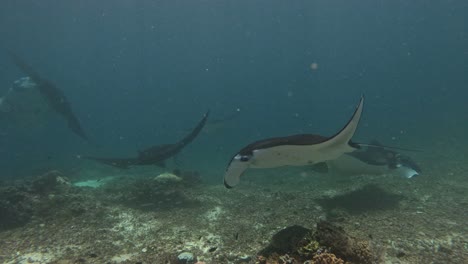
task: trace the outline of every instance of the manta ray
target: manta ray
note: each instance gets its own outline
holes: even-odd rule
[[[165,166],[164,161],[174,156],[180,152],[180,151],[194,140],[203,128],[206,122],[209,115],[209,111],[207,111],[204,116],[194,129],[185,137],[179,141],[175,143],[171,144],[166,144],[158,145],[147,148],[143,150],[138,153],[137,157],[127,158],[103,158],[97,157],[85,156],[82,158],[93,160],[108,165],[122,169],[127,169],[132,166],[155,165],[163,167]]]
[[[357,128],[363,109],[364,97],[361,97],[360,101],[353,115],[346,125],[337,133],[330,137],[313,134],[300,134],[282,137],[270,138],[254,142],[244,147],[232,158],[227,167],[224,177],[224,184],[227,188],[231,188],[238,184],[245,170],[249,168],[273,168],[283,166],[300,166],[311,165],[335,159],[346,153],[352,152],[360,148],[359,144],[350,142]]]
[[[70,103],[64,94],[55,84],[39,75],[37,71],[36,71],[21,58],[17,55],[10,51],[10,55],[17,66],[27,75],[28,75],[35,84],[40,93],[44,98],[51,109],[66,119],[69,128],[77,135],[87,141],[89,141],[88,137],[81,125],[78,119],[73,111]]]
[[[389,173],[395,174],[407,178],[411,178],[419,175],[422,171],[418,164],[408,156],[390,149],[389,148],[411,151],[416,151],[418,150],[405,149],[393,147],[388,147],[375,140],[368,144],[364,144],[364,147],[356,151],[343,155],[337,159],[328,161],[323,163],[319,163],[313,166],[314,170],[319,172],[326,173],[330,172],[342,175],[360,175],[364,174],[373,175],[379,175]]]

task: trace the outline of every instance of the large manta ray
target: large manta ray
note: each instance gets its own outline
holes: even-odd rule
[[[243,148],[231,159],[224,176],[224,183],[227,188],[231,188],[238,184],[242,175],[247,168],[273,168],[283,166],[299,166],[310,165],[335,159],[346,153],[352,152],[360,147],[360,145],[350,142],[357,128],[362,112],[364,99],[362,96],[360,102],[355,111],[352,117],[342,129],[332,137],[328,137],[312,134],[301,134],[289,136],[266,139],[252,143]]]
[[[207,120],[209,114],[209,110],[204,116],[197,126],[193,129],[191,133],[176,143],[159,145],[153,146],[145,149],[139,152],[137,157],[131,158],[104,158],[85,156],[83,158],[97,161],[101,163],[123,169],[127,169],[131,166],[152,165],[164,166],[164,161],[176,155],[185,147],[193,141],[203,128]]]
[[[40,93],[44,98],[49,106],[56,112],[66,119],[68,126],[75,134],[88,141],[88,137],[81,126],[79,120],[73,112],[70,104],[68,100],[64,94],[55,84],[39,75],[31,66],[27,64],[24,60],[14,53],[10,51],[9,53],[12,58],[14,62],[25,74],[29,76],[36,85]]]

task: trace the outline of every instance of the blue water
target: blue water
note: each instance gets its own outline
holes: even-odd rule
[[[10,49],[19,54],[44,76],[58,85],[69,99],[84,128],[98,146],[88,144],[70,132],[62,119],[53,116],[47,128],[38,132],[20,131],[0,136],[0,178],[18,177],[54,168],[65,170],[91,164],[76,159],[76,155],[129,156],[144,147],[176,141],[195,125],[207,109],[211,109],[213,118],[222,118],[240,109],[240,115],[215,133],[201,134],[184,152],[180,158],[185,166],[199,170],[207,181],[221,182],[223,170],[232,155],[247,143],[267,137],[300,133],[333,134],[347,121],[362,93],[366,96],[365,112],[355,140],[365,142],[376,138],[389,145],[415,147],[432,151],[434,142],[460,149],[466,146],[468,82],[468,30],[466,26],[468,1],[171,1],[28,1],[3,0],[0,5],[0,94],[5,93],[15,80],[23,76],[3,50]],[[318,69],[310,68],[314,62]]]

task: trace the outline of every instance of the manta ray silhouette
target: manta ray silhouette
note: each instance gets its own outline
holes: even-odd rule
[[[143,150],[139,152],[137,157],[127,158],[106,158],[86,156],[82,157],[82,158],[96,161],[104,164],[123,169],[126,169],[132,166],[152,165],[156,165],[164,167],[164,161],[174,156],[180,152],[180,151],[194,140],[203,128],[206,123],[207,119],[209,115],[209,111],[207,111],[202,119],[192,131],[192,132],[178,142],[171,144],[164,144],[160,145],[152,146]]]
[[[25,74],[29,76],[36,85],[40,93],[45,99],[50,107],[52,109],[66,119],[69,128],[77,135],[87,141],[90,141],[87,135],[83,129],[78,119],[74,113],[71,106],[70,102],[64,94],[55,84],[39,75],[37,71],[36,71],[21,58],[16,54],[9,50],[9,53],[14,62]]]

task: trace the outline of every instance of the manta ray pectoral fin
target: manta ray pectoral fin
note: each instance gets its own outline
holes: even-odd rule
[[[363,95],[353,115],[345,126],[337,133],[321,144],[321,147],[331,150],[336,150],[342,152],[352,152],[359,147],[351,142],[351,138],[352,138],[356,130],[360,120],[362,114],[364,99]]]
[[[244,161],[242,157],[238,153],[231,161],[226,171],[224,178],[224,184],[226,188],[232,188],[239,183],[240,179],[240,178],[244,172],[249,166],[250,162],[248,161]]]

